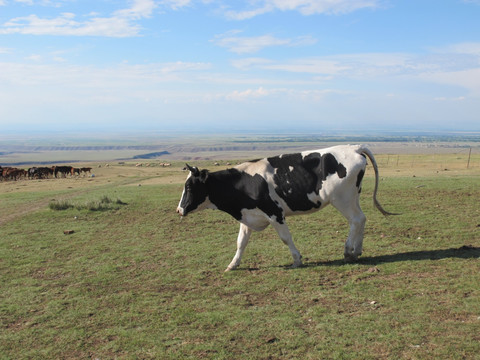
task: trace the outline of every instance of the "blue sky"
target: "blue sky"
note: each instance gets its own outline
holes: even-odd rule
[[[437,130],[480,131],[480,0],[262,0],[240,1],[210,0],[0,0],[0,127],[7,131],[31,130],[82,131],[232,130],[320,132],[334,130]]]

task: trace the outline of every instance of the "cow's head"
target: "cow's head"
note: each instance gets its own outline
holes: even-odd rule
[[[176,211],[182,216],[186,216],[190,212],[203,209],[208,201],[208,195],[206,183],[208,176],[208,170],[200,170],[196,167],[192,167],[187,164],[185,165],[190,172],[186,180],[182,196]]]

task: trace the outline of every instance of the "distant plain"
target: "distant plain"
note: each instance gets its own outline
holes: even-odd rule
[[[403,135],[309,135],[302,134],[284,135],[257,135],[253,134],[239,135],[225,134],[199,135],[151,134],[133,135],[129,137],[124,134],[100,134],[89,136],[82,134],[56,135],[52,136],[40,135],[28,137],[0,135],[0,165],[23,165],[49,163],[112,161],[132,160],[133,158],[174,161],[248,159],[298,151],[328,147],[338,144],[355,143],[367,144],[376,154],[464,154],[471,149],[474,154],[480,154],[480,134],[464,134],[434,135],[429,134]]]

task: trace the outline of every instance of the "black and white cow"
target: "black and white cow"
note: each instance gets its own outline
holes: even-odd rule
[[[237,252],[225,271],[233,270],[238,267],[252,231],[261,231],[271,224],[275,229],[281,239],[289,248],[293,257],[293,267],[302,266],[301,256],[294,244],[285,218],[291,215],[311,213],[331,204],[341,212],[349,222],[350,230],[345,246],[344,256],[347,261],[355,261],[362,253],[364,229],[366,218],[359,205],[359,197],[368,157],[372,163],[375,173],[375,186],[373,194],[374,205],[383,215],[393,215],[383,209],[376,198],[379,180],[378,167],[372,152],[363,145],[341,145],[324,149],[277,156],[247,162],[226,170],[211,172],[186,165],[190,172],[186,181],[181,199],[176,211],[183,217],[192,212],[209,208],[221,210],[228,213],[241,223],[237,241]]]

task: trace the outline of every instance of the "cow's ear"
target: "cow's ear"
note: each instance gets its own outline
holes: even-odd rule
[[[187,164],[186,165],[187,169],[191,172],[193,176],[197,176],[201,173],[200,172],[197,167],[193,167]]]

